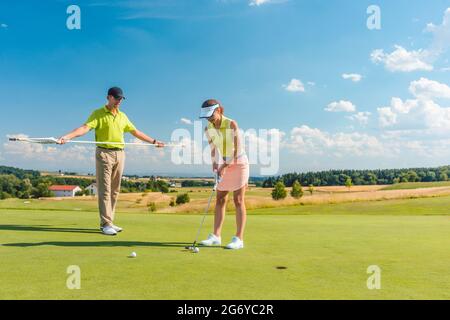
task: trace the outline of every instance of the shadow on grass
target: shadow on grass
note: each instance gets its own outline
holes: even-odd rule
[[[14,243],[2,244],[3,246],[18,247],[48,246],[75,247],[177,247],[185,249],[186,246],[192,245],[192,243],[180,242],[153,242],[131,241],[93,241],[85,242],[77,241],[73,242],[59,241],[47,241],[49,242],[25,243]],[[221,248],[219,247],[200,247],[203,248]]]
[[[36,225],[32,226],[18,225],[0,225],[0,230],[17,231],[33,231],[56,232],[61,232],[84,233],[100,233],[100,229],[94,229],[74,228],[69,228],[61,227],[63,228],[54,227],[46,225]]]
[[[2,244],[3,246],[18,247],[49,246],[72,247],[177,247],[185,249],[186,246],[192,245],[192,243],[180,242],[154,242],[132,241],[90,241],[86,242],[76,241],[69,242],[65,241],[46,241],[48,242],[26,243],[14,243]],[[0,230],[17,231],[31,231],[54,232],[67,232],[74,233],[97,234],[101,234],[99,229],[68,228],[62,227],[53,227],[49,225],[36,225],[32,226],[16,225],[0,225]],[[219,247],[202,247],[200,248],[221,248]],[[112,236],[104,236],[108,238]]]

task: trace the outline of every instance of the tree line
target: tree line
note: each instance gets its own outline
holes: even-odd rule
[[[11,198],[19,198],[24,199],[46,197],[50,197],[54,195],[48,188],[53,185],[78,185],[83,191],[77,195],[86,194],[86,188],[95,181],[92,179],[67,177],[43,176],[39,171],[18,169],[12,167],[0,166],[0,200]],[[123,180],[121,184],[121,191],[125,193],[128,192],[140,192],[147,191],[169,193],[169,185],[164,180],[157,180],[151,177],[148,182],[134,181]]]
[[[291,187],[296,180],[303,186],[339,186],[348,185],[349,181],[354,185],[365,185],[392,184],[406,182],[422,182],[447,181],[450,170],[450,166],[441,166],[443,167],[429,168],[388,169],[368,170],[332,170],[315,172],[299,173],[290,173],[274,177],[269,177],[263,181],[262,186],[266,188],[273,188],[277,182],[282,182],[286,187]]]
[[[167,182],[163,180],[158,180],[153,177],[151,177],[148,182],[138,181],[122,180],[121,187],[121,192],[126,193],[131,193],[142,192],[147,191],[156,192],[169,193],[169,186]]]

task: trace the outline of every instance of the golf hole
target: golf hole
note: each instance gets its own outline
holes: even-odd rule
[[[284,266],[277,266],[276,269],[280,270],[284,270],[288,268]]]

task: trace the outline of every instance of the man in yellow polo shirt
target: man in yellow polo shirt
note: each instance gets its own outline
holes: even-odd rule
[[[120,104],[125,98],[121,89],[117,87],[113,87],[108,90],[106,105],[94,111],[84,125],[63,136],[57,140],[59,144],[63,144],[77,137],[84,135],[95,128],[95,140],[98,142],[105,142],[124,143],[124,133],[128,132],[140,140],[163,147],[163,143],[146,135],[135,127],[125,114],[119,110]],[[125,159],[124,145],[118,145],[98,144],[96,151],[96,173],[98,193],[98,201],[100,216],[100,228],[104,235],[115,235],[123,229],[113,224],[118,195],[119,194]]]

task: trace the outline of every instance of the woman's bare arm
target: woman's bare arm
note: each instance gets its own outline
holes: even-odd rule
[[[208,131],[208,129],[209,128],[205,127],[205,135],[206,135],[211,152],[210,151],[213,167],[213,171],[217,171],[218,169],[218,164],[216,160],[216,147],[213,143]]]
[[[233,160],[231,161],[235,162],[237,160],[238,154],[238,150],[240,150],[240,145],[241,143],[239,135],[239,128],[237,123],[233,120],[234,121],[231,121],[230,125],[233,130],[234,146]]]

